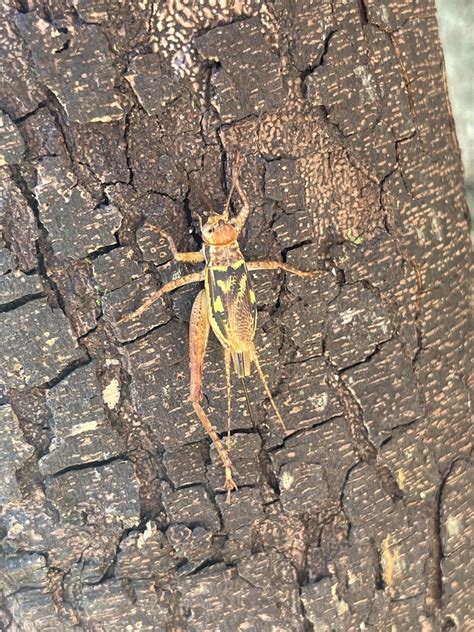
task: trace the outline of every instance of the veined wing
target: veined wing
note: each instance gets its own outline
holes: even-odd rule
[[[209,301],[210,320],[213,331],[221,343],[235,352],[249,351],[255,334],[257,312],[255,294],[251,286],[245,261],[241,259],[226,265],[209,266],[206,271],[206,279],[205,283]]]

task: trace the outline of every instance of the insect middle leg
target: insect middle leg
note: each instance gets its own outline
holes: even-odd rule
[[[197,415],[212,441],[223,463],[225,471],[225,488],[228,493],[226,502],[230,503],[230,494],[232,490],[237,490],[237,486],[234,481],[232,464],[227,450],[215,430],[200,403],[202,399],[202,376],[204,359],[210,327],[206,294],[203,288],[196,298],[192,309],[189,334],[189,348],[191,377],[190,400]]]
[[[197,282],[204,281],[205,275],[204,271],[193,273],[176,279],[167,283],[154,293],[144,302],[142,306],[129,314],[118,321],[118,325],[124,323],[139,317],[148,309],[163,295],[185,285]]]
[[[317,276],[321,272],[317,271],[304,271],[294,266],[287,264],[283,262],[263,260],[259,261],[247,262],[247,267],[249,271],[274,270],[280,269],[293,274],[303,277],[313,277]]]

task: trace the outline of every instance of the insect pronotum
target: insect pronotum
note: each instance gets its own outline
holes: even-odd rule
[[[233,476],[233,466],[229,455],[230,445],[230,430],[231,362],[238,377],[244,378],[250,375],[252,364],[254,365],[273,409],[282,427],[286,430],[282,417],[275,403],[260,364],[254,342],[257,319],[257,308],[255,292],[252,288],[248,272],[279,269],[304,277],[312,277],[318,273],[303,271],[283,262],[266,260],[250,262],[245,262],[237,240],[248,217],[250,209],[248,198],[239,182],[237,169],[234,169],[231,190],[222,214],[211,214],[201,230],[203,243],[201,252],[179,252],[172,238],[164,231],[155,227],[151,227],[167,240],[175,261],[194,264],[205,263],[203,271],[186,275],[167,283],[149,297],[143,305],[119,321],[124,322],[137,318],[142,314],[163,295],[185,285],[204,281],[204,288],[198,293],[192,308],[189,331],[190,389],[189,398],[196,413],[215,446],[225,469],[225,486],[229,503],[231,491],[237,489]],[[227,393],[228,433],[225,447],[201,405],[202,397],[202,373],[209,332],[211,328],[224,350]],[[234,188],[239,195],[242,207],[235,217],[229,218],[229,204]]]

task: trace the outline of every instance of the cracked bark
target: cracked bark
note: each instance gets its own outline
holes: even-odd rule
[[[72,1],[7,3],[1,28],[7,65],[2,77],[0,144],[0,445],[1,627],[12,630],[324,630],[389,629],[466,630],[473,624],[469,595],[469,457],[467,339],[468,228],[460,158],[447,96],[433,3],[384,0],[270,2],[186,3]],[[243,157],[242,180],[253,207],[241,244],[248,259],[272,258],[323,271],[313,282],[266,271],[254,274],[260,309],[256,347],[289,431],[284,437],[255,379],[248,386],[259,428],[254,430],[237,384],[233,404],[233,456],[239,489],[226,506],[221,466],[188,402],[187,324],[196,288],[184,288],[148,311],[137,323],[117,323],[157,287],[191,268],[172,262],[168,247],[148,225],[165,228],[184,251],[199,247],[199,218],[225,202],[235,148]],[[206,366],[205,399],[217,431],[226,432],[225,383],[221,349],[211,340]]]

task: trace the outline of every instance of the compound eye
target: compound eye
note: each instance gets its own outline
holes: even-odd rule
[[[206,239],[207,238],[211,237],[214,232],[214,227],[209,226],[205,226],[203,230],[203,235]]]

